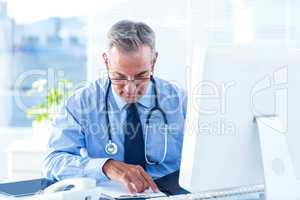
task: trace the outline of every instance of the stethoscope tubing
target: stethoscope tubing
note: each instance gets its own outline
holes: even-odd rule
[[[163,110],[159,105],[158,98],[156,83],[152,75],[151,75],[150,79],[153,84],[155,100],[155,107],[151,108],[146,118],[145,129],[145,138],[144,145],[145,159],[148,165],[156,165],[160,164],[164,162],[167,154],[168,138],[168,121],[166,115],[166,114]],[[149,122],[152,116],[153,112],[154,112],[158,110],[161,114],[163,118],[164,124],[164,153],[162,159],[158,162],[154,162],[149,160],[146,153],[147,149],[148,132],[149,126]],[[108,133],[108,142],[105,147],[105,150],[107,154],[111,156],[116,154],[118,150],[117,145],[112,141],[112,137],[110,123],[108,111],[108,98],[109,90],[111,86],[111,81],[110,78],[108,84],[107,89],[105,95],[105,112],[106,124],[108,125],[107,129]]]

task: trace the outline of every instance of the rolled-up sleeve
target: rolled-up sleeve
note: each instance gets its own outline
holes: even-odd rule
[[[57,117],[53,123],[53,131],[48,143],[48,150],[45,158],[43,164],[43,174],[48,178],[57,180],[61,180],[65,178],[72,177],[89,177],[94,178],[98,181],[103,181],[108,179],[103,172],[102,168],[104,164],[108,158],[92,158],[88,156],[80,156],[80,148],[86,148],[85,137],[83,129],[79,123],[66,106],[64,106],[61,111],[62,114]]]

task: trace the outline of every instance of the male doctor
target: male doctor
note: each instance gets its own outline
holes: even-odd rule
[[[53,133],[48,144],[48,151],[44,161],[43,168],[44,174],[49,178],[59,180],[72,177],[90,177],[102,182],[110,179],[121,182],[131,192],[142,192],[150,187],[153,191],[157,191],[157,187],[153,180],[173,172],[179,169],[180,164],[184,125],[186,110],[186,97],[183,91],[171,83],[153,76],[155,64],[158,54],[155,48],[155,34],[149,26],[143,23],[124,20],[118,22],[112,26],[107,35],[108,43],[107,51],[102,55],[107,71],[107,77],[99,79],[79,91],[69,98],[62,109],[62,114],[57,117],[53,123]]]

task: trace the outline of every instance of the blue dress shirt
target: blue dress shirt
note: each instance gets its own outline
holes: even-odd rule
[[[43,172],[49,178],[53,178],[59,180],[71,177],[91,177],[96,178],[97,182],[107,180],[102,170],[103,165],[109,158],[121,161],[124,161],[124,132],[123,125],[126,119],[126,108],[127,104],[117,95],[111,87],[109,91],[108,102],[108,108],[112,137],[112,141],[117,144],[118,148],[117,154],[113,156],[109,156],[105,151],[105,147],[108,141],[108,137],[107,126],[105,116],[105,94],[107,90],[108,78],[101,78],[76,92],[70,97],[62,108],[61,114],[53,121],[53,132],[49,140],[47,153],[43,165]],[[187,102],[185,93],[180,89],[174,85],[161,79],[155,78],[158,95],[159,104],[166,114],[169,124],[169,128],[167,138],[167,152],[165,160],[162,164],[156,165],[146,165],[146,171],[154,179],[166,175],[179,169],[180,165],[186,107]],[[159,112],[154,112],[150,120],[146,148],[146,152],[148,160],[155,161],[159,161],[163,158],[164,150],[164,132],[162,131],[163,119]],[[145,138],[145,121],[150,109],[155,105],[153,90],[153,83],[149,82],[145,95],[140,98],[137,104],[139,114],[143,129],[143,134]],[[87,152],[87,156],[80,155],[80,149],[85,148]]]

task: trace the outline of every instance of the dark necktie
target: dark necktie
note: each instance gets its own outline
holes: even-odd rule
[[[124,149],[124,159],[125,163],[137,165],[139,165],[145,168],[146,163],[144,155],[144,143],[142,127],[136,105],[134,104],[129,104],[127,110],[127,115],[124,129],[125,127],[124,134],[125,132]]]

